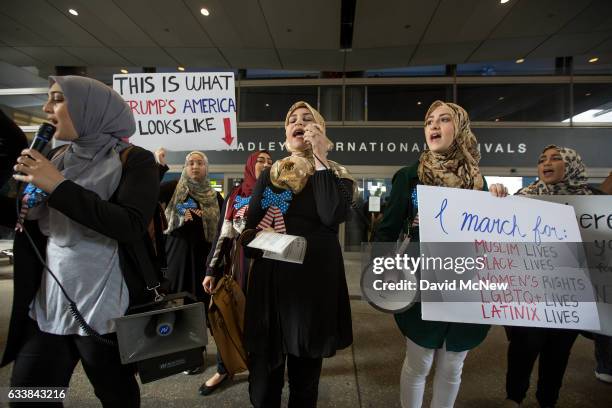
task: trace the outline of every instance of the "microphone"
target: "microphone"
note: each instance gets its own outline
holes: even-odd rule
[[[29,148],[37,151],[42,152],[53,136],[56,130],[55,126],[49,123],[42,123],[36,133],[34,138]],[[16,174],[22,175],[22,173],[18,172]],[[21,181],[17,184],[20,185]]]
[[[49,123],[42,123],[36,133],[31,145],[30,148],[37,151],[42,152],[53,136],[56,130],[55,126]]]

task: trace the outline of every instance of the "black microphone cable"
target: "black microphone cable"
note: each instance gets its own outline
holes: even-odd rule
[[[358,206],[357,206],[356,202],[353,201],[353,193],[348,191],[348,190],[339,177],[334,173],[335,177],[336,175],[337,182],[345,198],[349,203],[351,208],[355,210],[359,210]],[[313,151],[313,155],[318,162],[327,170],[330,170],[329,167],[324,164]]]

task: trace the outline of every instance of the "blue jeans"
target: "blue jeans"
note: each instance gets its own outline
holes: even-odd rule
[[[222,360],[220,353],[217,351],[216,357],[217,363],[217,373],[223,375],[227,374],[227,371]]]

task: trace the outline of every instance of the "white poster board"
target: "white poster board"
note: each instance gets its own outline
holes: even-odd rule
[[[207,73],[160,73],[122,74],[113,76],[113,88],[126,100],[134,115],[136,122],[136,133],[130,137],[130,143],[152,150],[161,147],[175,151],[198,150],[223,150],[237,147],[236,105],[234,75],[232,72]]]
[[[583,242],[588,243],[586,246],[590,269],[590,277],[595,287],[598,300],[597,304],[600,320],[601,329],[598,333],[612,336],[612,196],[596,196],[592,195],[570,196],[555,196],[529,196],[527,197],[573,206],[580,230]]]
[[[421,249],[426,256],[448,256],[453,243],[463,243],[461,256],[482,258],[484,267],[473,274],[475,282],[500,283],[506,286],[502,289],[483,288],[475,284],[476,290],[443,290],[436,293],[437,297],[430,297],[427,290],[422,291],[422,318],[426,320],[489,324],[599,330],[599,320],[592,286],[585,270],[579,267],[578,253],[558,249],[561,245],[576,249],[571,243],[582,241],[573,209],[567,206],[517,197],[495,198],[488,192],[418,185],[417,189],[419,214]],[[456,277],[455,271],[434,272],[437,282]],[[432,302],[427,299],[439,299]]]

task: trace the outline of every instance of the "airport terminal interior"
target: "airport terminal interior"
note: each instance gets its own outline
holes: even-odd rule
[[[588,169],[588,185],[598,188],[612,172],[612,0],[93,0],[1,0],[0,5],[0,109],[16,123],[30,140],[47,117],[44,111],[51,75],[79,75],[93,78],[117,89],[117,78],[134,74],[169,75],[224,73],[233,76],[236,138],[231,150],[184,149],[173,147],[173,140],[147,149],[166,148],[169,170],[162,181],[179,179],[187,152],[202,150],[208,155],[208,177],[213,188],[226,198],[242,181],[246,157],[255,150],[267,150],[274,162],[285,157],[285,114],[295,101],[306,101],[325,117],[327,135],[334,145],[328,158],[344,165],[355,178],[358,194],[347,221],[340,225],[338,236],[343,255],[350,298],[354,343],[323,363],[319,391],[318,407],[400,407],[399,384],[406,343],[391,313],[380,312],[365,300],[360,289],[362,244],[370,242],[391,195],[393,174],[414,163],[427,148],[423,130],[425,114],[436,99],[458,104],[468,112],[481,156],[480,170],[488,185],[504,183],[510,195],[537,180],[537,161],[544,147],[552,144],[576,149]],[[209,335],[203,373],[195,375],[178,374],[141,386],[142,407],[248,407],[248,373],[239,373],[211,396],[198,396],[198,387],[215,371],[216,344]],[[484,342],[468,354],[455,407],[504,407],[508,339],[503,326],[493,326]],[[612,385],[595,378],[594,345],[588,335],[580,335],[574,344],[557,406],[561,408],[588,407],[612,407]],[[0,349],[6,344],[13,295],[12,228],[0,226]],[[100,407],[80,364],[73,375],[65,407]],[[533,372],[530,392],[521,407],[536,407],[537,367]],[[0,368],[0,391],[10,385],[10,365]],[[15,183],[2,186],[1,195],[15,196]],[[433,387],[428,383],[423,406],[429,406]],[[288,387],[285,383],[283,406],[287,403]]]

